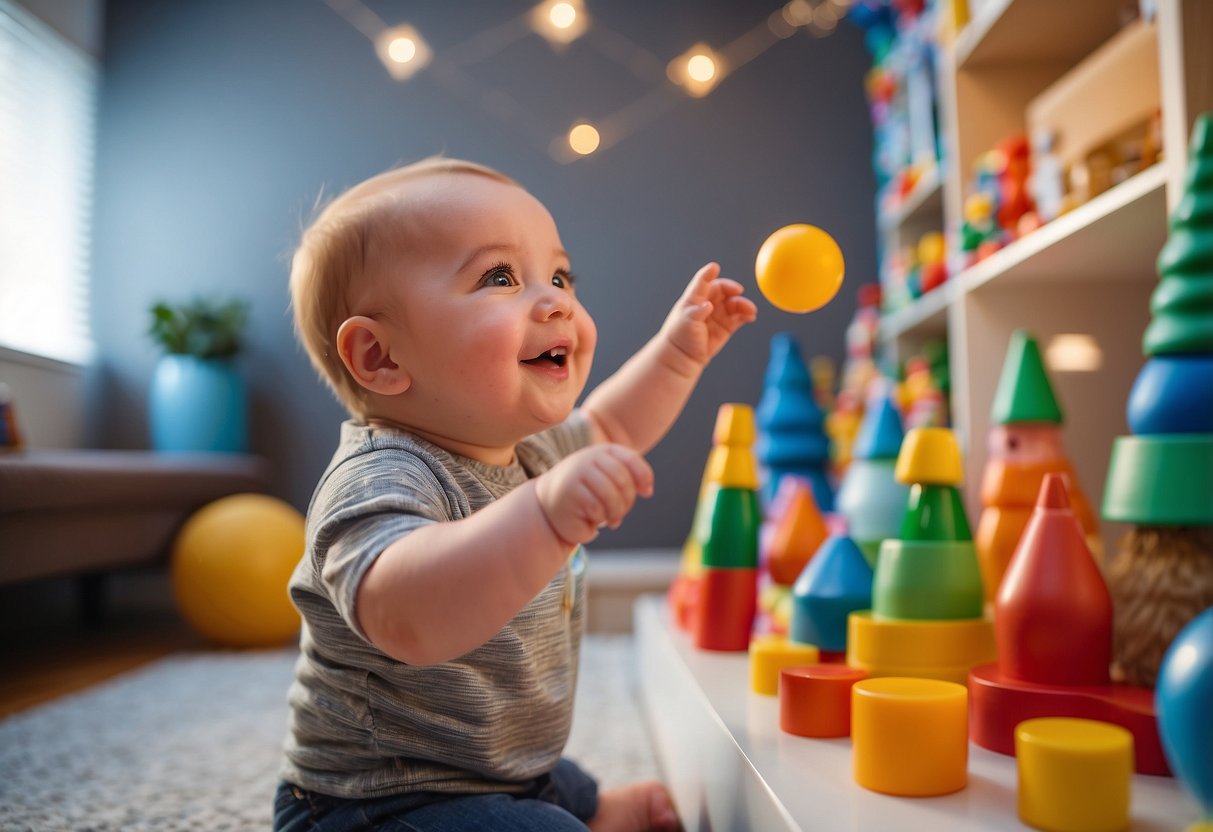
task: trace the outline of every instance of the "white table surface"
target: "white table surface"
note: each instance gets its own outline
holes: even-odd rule
[[[969,743],[969,780],[967,788],[950,795],[928,798],[898,798],[861,788],[852,777],[851,739],[811,739],[788,734],[779,729],[778,699],[750,692],[748,659],[745,653],[717,653],[695,650],[687,636],[672,625],[663,596],[640,597],[634,609],[641,699],[658,759],[687,830],[932,830],[1028,830],[1016,814],[1016,760]],[[1197,807],[1173,778],[1135,775],[1131,788],[1131,829],[1140,832],[1180,832],[1197,817]]]

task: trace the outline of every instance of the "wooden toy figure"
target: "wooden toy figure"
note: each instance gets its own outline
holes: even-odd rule
[[[964,683],[971,667],[991,661],[995,655],[992,621],[983,616],[983,593],[977,559],[958,486],[963,476],[959,447],[954,435],[946,428],[921,428],[906,433],[894,472],[899,481],[910,485],[908,502],[897,538],[886,539],[881,545],[873,579],[871,611],[854,612],[848,617],[847,664],[867,670],[873,676],[912,676]]]
[[[791,474],[802,476],[810,482],[816,503],[823,512],[833,511],[833,486],[828,477],[829,441],[824,431],[824,414],[817,402],[812,382],[796,339],[788,333],[778,333],[772,338],[770,359],[764,377],[764,390],[755,413],[760,434],[756,451],[763,470],[762,495],[765,504],[770,504],[784,475]]]
[[[981,493],[983,508],[975,536],[987,602],[993,602],[1010,559],[1030,518],[1044,478],[1052,472],[1066,475],[1069,501],[1081,523],[1092,551],[1098,556],[1102,554],[1097,518],[1080,486],[1076,471],[1061,446],[1062,413],[1047,375],[1036,340],[1024,329],[1013,332],[992,408],[992,420],[995,424],[988,437],[988,459],[983,474]]]
[[[1037,215],[1042,223],[1047,223],[1058,217],[1063,211],[1066,190],[1064,169],[1060,160],[1054,152],[1055,136],[1050,132],[1041,129],[1032,136],[1033,153],[1032,160],[1032,168],[1028,183],[1029,190],[1035,202]]]
[[[1003,754],[1015,754],[1017,728],[1026,720],[1060,716],[1096,720],[1121,726],[1131,734],[1135,769],[1142,774],[1168,774],[1150,689],[1113,683],[1109,672],[1113,628],[1112,601],[1102,575],[1086,545],[1083,532],[1068,498],[1064,477],[1056,472],[1045,475],[1032,516],[1019,542],[998,593],[995,608],[997,662],[974,667],[968,677],[971,702],[970,735],[978,745]]]
[[[1153,686],[1163,653],[1181,628],[1213,602],[1213,111],[1199,116],[1194,127],[1183,195],[1171,217],[1169,238],[1158,258],[1159,283],[1150,301],[1153,317],[1143,337],[1143,351],[1148,359],[1137,378],[1128,401],[1128,423],[1133,435],[1116,438],[1110,459],[1102,510],[1106,519],[1133,524],[1110,568],[1108,580],[1115,606],[1115,668],[1131,684]]]
[[[897,481],[894,472],[904,435],[900,416],[889,394],[885,391],[869,404],[854,447],[855,457],[842,480],[836,502],[837,511],[846,519],[848,533],[859,547],[869,565],[874,568],[881,542],[896,535],[904,514],[909,492],[908,486]]]
[[[724,404],[719,410],[713,438],[714,444],[708,466],[705,508],[697,531],[703,566],[698,583],[698,596],[693,617],[693,642],[698,649],[745,652],[748,648],[757,606],[758,578],[758,544],[761,513],[757,492],[758,484],[757,466],[752,449],[755,433],[753,409],[743,404]]]
[[[999,176],[999,205],[997,215],[998,223],[1011,238],[1015,236],[1020,219],[1035,207],[1027,186],[1030,173],[1029,147],[1027,137],[1017,133],[1002,140],[998,148],[1004,160],[1004,164]]]

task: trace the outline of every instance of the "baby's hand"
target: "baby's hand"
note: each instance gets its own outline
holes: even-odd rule
[[[730,279],[719,277],[720,267],[715,263],[708,263],[697,272],[665,321],[663,331],[671,343],[688,357],[702,366],[717,354],[735,331],[756,318],[757,310],[754,303],[742,295],[744,290],[741,284]]]
[[[569,456],[536,480],[536,492],[540,506],[550,526],[560,539],[571,545],[585,543],[595,538],[601,526],[617,527],[632,507],[637,496],[652,496],[653,474],[651,468],[641,455],[621,445],[604,443],[588,447]]]

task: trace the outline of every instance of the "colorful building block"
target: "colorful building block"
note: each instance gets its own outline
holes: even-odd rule
[[[898,537],[882,542],[873,580],[871,610],[852,613],[848,619],[847,663],[866,670],[873,676],[905,675],[964,683],[968,668],[994,659],[993,623],[983,616],[983,592],[976,556],[958,489],[963,475],[959,450],[951,431],[941,428],[912,429],[904,440],[895,471],[898,481],[911,484],[908,504]]]
[[[846,535],[835,535],[828,538],[802,572],[792,588],[792,610],[789,635],[793,641],[815,645],[828,651],[841,652],[846,650],[848,616],[852,611],[868,609],[871,605],[872,589],[872,571],[857,545]]]
[[[1109,684],[1112,636],[1112,601],[1101,573],[1086,544],[1083,531],[1070,504],[1063,476],[1052,472],[1044,477],[1035,509],[1013,557],[997,598],[995,624],[1000,670],[1014,679],[1048,685],[1092,686]]]
[[[1170,219],[1170,234],[1156,261],[1160,280],[1151,298],[1152,318],[1143,336],[1143,353],[1148,358],[1129,397],[1129,416],[1134,435],[1118,437],[1113,444],[1104,492],[1103,517],[1137,526],[1125,535],[1107,576],[1115,610],[1113,654],[1116,672],[1135,685],[1153,686],[1164,651],[1184,625],[1213,603],[1213,392],[1209,385],[1213,342],[1213,111],[1196,117],[1182,193]]]
[[[780,729],[799,736],[819,738],[845,737],[850,735],[852,686],[857,682],[867,678],[867,671],[842,664],[814,664],[810,665],[785,668],[780,671],[778,693],[780,709]]]
[[[969,677],[972,740],[981,746],[1005,754],[1014,754],[1016,725],[1024,720],[1052,716],[1092,719],[1122,726],[1134,735],[1135,768],[1141,773],[1168,774],[1161,748],[1151,692],[1146,688],[1111,683],[1108,670],[1111,655],[1112,604],[1101,574],[1085,546],[1081,528],[1066,499],[1065,481],[1059,474],[1046,475],[1035,510],[1003,581],[995,606],[998,662],[974,667]]]
[[[742,651],[747,649],[757,606],[758,538],[761,516],[757,493],[758,481],[757,468],[752,449],[755,433],[753,409],[743,404],[725,404],[719,409],[706,476],[705,511],[696,532],[702,561],[693,625],[693,639],[697,648],[711,650]]]
[[[853,447],[853,457],[843,477],[836,499],[836,511],[846,519],[848,534],[861,549],[870,566],[874,569],[881,542],[898,534],[909,496],[909,487],[895,479],[894,470],[904,436],[900,415],[888,392],[882,392],[869,403]]]
[[[1018,813],[1021,820],[1038,829],[1066,832],[1103,832],[1128,828],[1133,767],[1133,736],[1121,726],[1091,720],[1066,718],[1037,718],[1020,723],[1015,732],[1018,779]]]
[[[816,503],[823,512],[833,511],[834,489],[829,477],[830,454],[828,437],[824,431],[825,416],[816,398],[812,380],[795,338],[787,333],[778,333],[772,339],[770,356],[763,382],[763,392],[756,412],[759,437],[755,450],[762,467],[762,496],[764,503],[769,504],[776,494],[781,479],[789,473],[801,476],[810,482]]]
[[[752,638],[749,648],[751,687],[752,691],[761,695],[774,696],[778,693],[780,672],[786,668],[817,664],[820,658],[818,648],[812,645],[794,642],[781,635],[773,634],[765,634]]]
[[[967,786],[968,741],[967,730],[967,691],[963,685],[932,679],[887,677],[857,681],[852,687],[852,737],[854,778],[859,785],[870,790],[897,796],[934,796],[955,792]]]
[[[992,409],[993,428],[988,437],[988,460],[984,469],[981,487],[982,510],[975,539],[987,603],[993,602],[1012,555],[1029,520],[1044,477],[1053,472],[1067,475],[1070,501],[1096,558],[1103,554],[1097,518],[1079,484],[1077,473],[1062,447],[1061,428],[1063,417],[1035,339],[1025,330],[1016,330],[1012,335]]]

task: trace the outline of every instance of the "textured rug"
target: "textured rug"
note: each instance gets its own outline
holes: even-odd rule
[[[271,801],[287,717],[286,695],[296,653],[291,650],[187,654],[168,658],[92,688],[0,722],[0,830],[102,830],[114,832],[197,830],[268,830]],[[591,636],[585,639],[574,724],[566,753],[596,775],[605,787],[659,776],[636,698],[633,640],[626,636]]]

